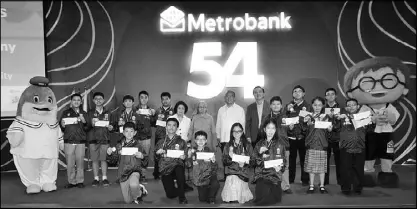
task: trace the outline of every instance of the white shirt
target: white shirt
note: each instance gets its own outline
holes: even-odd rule
[[[235,103],[230,107],[227,107],[227,105],[222,106],[218,111],[216,123],[216,132],[217,138],[220,138],[220,142],[229,142],[230,140],[230,134],[231,128],[233,124],[239,122],[245,129],[245,113],[243,108]]]
[[[383,112],[385,109],[389,112],[394,114],[395,116],[395,120],[394,125],[399,118],[400,114],[392,104],[389,104],[388,107],[385,107],[385,106],[380,109],[375,109],[374,108],[372,112],[372,109],[366,105],[363,105],[361,108],[360,112],[364,112],[369,111],[372,113],[373,111],[378,114],[383,114]],[[375,128],[375,133],[383,133],[387,132],[389,133],[393,132],[393,128],[392,126],[393,124],[388,123],[384,125],[377,125]]]
[[[258,104],[256,102],[257,105],[258,120],[259,118],[258,122],[259,120],[258,129],[261,125],[262,118],[262,114],[263,108],[264,100],[262,100],[261,104]]]
[[[185,115],[184,114],[182,120],[180,121],[177,114],[174,115],[167,118],[176,118],[179,122],[179,126],[176,132],[177,135],[181,136],[182,139],[186,141],[188,141],[188,132],[190,127],[191,121],[192,120]]]

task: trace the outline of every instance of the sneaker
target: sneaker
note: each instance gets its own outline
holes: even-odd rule
[[[188,204],[188,202],[186,198],[182,199],[180,199],[179,202],[179,204]]]
[[[73,188],[77,186],[76,184],[68,184],[63,187],[67,189]]]
[[[320,190],[319,188],[320,193],[325,194],[329,193],[328,192],[324,186],[320,186]]]
[[[288,189],[283,191],[285,194],[292,194],[293,193],[291,189]]]
[[[148,192],[144,185],[140,184],[139,185],[141,192],[141,197],[143,197],[147,196]]]
[[[308,190],[307,189],[307,194],[313,194],[315,190],[314,186],[310,186]]]
[[[83,183],[78,183],[76,186],[79,188],[84,188],[85,187]]]
[[[110,184],[108,180],[106,179],[105,178],[102,182],[103,186],[109,186]]]
[[[143,202],[143,201],[142,197],[137,197],[137,199],[132,202],[135,204],[142,204]]]
[[[93,187],[98,186],[99,186],[100,182],[99,181],[95,179],[92,183],[92,185]]]

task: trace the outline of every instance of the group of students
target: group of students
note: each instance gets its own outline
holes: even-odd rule
[[[95,109],[85,112],[80,108],[82,95],[76,93],[71,96],[71,107],[63,112],[60,119],[65,141],[64,150],[67,162],[68,188],[77,187],[84,188],[84,164],[85,145],[88,140],[90,157],[93,163],[94,180],[92,186],[108,186],[106,157],[114,155],[118,160],[118,168],[117,177],[126,203],[140,203],[148,192],[143,185],[147,181],[144,177],[150,154],[151,126],[156,127],[154,157],[155,155],[155,179],[160,176],[168,199],[178,197],[181,204],[188,203],[184,193],[191,188],[185,183],[185,167],[192,168],[192,182],[198,188],[199,200],[213,204],[220,186],[217,176],[218,164],[215,157],[203,160],[196,158],[198,152],[216,152],[212,146],[208,146],[208,132],[197,129],[192,139],[184,140],[187,135],[179,134],[180,124],[178,119],[170,116],[180,108],[186,113],[188,106],[183,102],[179,101],[173,110],[170,106],[170,95],[167,91],[161,94],[162,107],[156,111],[147,106],[149,94],[142,90],[139,94],[140,103],[138,108],[133,107],[134,98],[127,94],[123,99],[123,108],[118,111],[111,112],[104,107],[104,94],[100,92],[94,93],[93,98]],[[256,183],[254,203],[258,205],[274,204],[281,201],[282,191],[281,184],[288,176],[288,152],[291,143],[300,143],[300,137],[306,150],[305,159],[300,159],[302,170],[302,180],[305,179],[304,172],[309,174],[309,187],[306,193],[315,193],[314,180],[315,174],[319,174],[320,182],[319,189],[320,193],[327,193],[325,186],[325,173],[328,173],[328,148],[334,137],[338,138],[336,145],[340,152],[338,166],[338,181],[344,194],[350,193],[352,185],[354,193],[361,194],[365,156],[365,134],[368,129],[367,126],[355,129],[352,122],[354,114],[358,113],[360,107],[356,99],[347,99],[345,108],[338,114],[324,114],[324,110],[329,104],[321,97],[315,97],[309,106],[303,99],[299,102],[292,102],[284,107],[280,96],[275,96],[270,99],[271,113],[262,119],[260,130],[255,143],[249,141],[245,135],[244,123],[235,122],[230,129],[230,141],[222,145],[222,159],[226,180],[221,195],[224,202],[235,202],[244,203],[254,199],[249,187],[249,179]],[[301,110],[313,113],[304,117],[299,116],[299,121],[289,125],[284,122],[286,118],[298,117]],[[110,147],[110,132],[120,133],[120,139],[115,147]],[[133,155],[121,155],[122,147],[137,147],[138,151]],[[324,129],[314,128],[315,121],[330,121],[332,125]],[[166,156],[169,150],[181,150],[185,153],[177,158]],[[234,160],[234,155],[248,156],[250,160],[243,162]],[[272,161],[281,159],[282,164],[267,167],[265,161]],[[78,118],[75,124],[65,124],[64,118]],[[303,87],[297,85],[292,92],[305,91]],[[325,92],[336,94],[336,89],[330,88]],[[99,170],[101,164],[102,179],[100,183]],[[109,121],[104,125],[96,125],[101,121]],[[255,175],[251,176],[252,169]]]

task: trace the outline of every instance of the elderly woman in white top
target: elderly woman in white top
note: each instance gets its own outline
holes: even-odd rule
[[[179,121],[179,125],[176,134],[180,136],[181,136],[181,138],[187,142],[188,142],[189,138],[188,137],[189,128],[190,128],[191,119],[186,116],[185,114],[187,113],[188,109],[188,107],[186,103],[182,101],[180,101],[176,103],[174,107],[174,115],[173,115],[168,118],[175,118]]]
[[[215,148],[217,144],[216,133],[216,129],[213,117],[207,113],[207,103],[203,101],[198,102],[197,110],[197,114],[193,115],[192,118],[190,127],[189,132],[189,138],[193,139],[196,132],[201,130],[206,132],[207,134],[207,146],[208,146],[210,150],[215,150]],[[192,144],[195,145],[194,141]]]

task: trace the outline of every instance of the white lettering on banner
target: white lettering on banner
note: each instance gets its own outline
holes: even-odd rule
[[[208,73],[211,78],[211,82],[207,85],[198,85],[191,81],[188,82],[187,95],[201,99],[208,99],[216,96],[221,93],[224,87],[244,87],[244,98],[253,98],[252,89],[256,86],[264,86],[264,75],[257,75],[257,42],[238,42],[223,67],[217,61],[205,59],[205,57],[216,56],[222,56],[222,47],[220,42],[204,42],[202,43],[194,43],[190,68],[190,73],[199,71]],[[243,61],[243,75],[232,75],[235,71],[240,61]]]
[[[171,6],[161,13],[160,26],[161,32],[185,32],[187,27],[187,32],[217,32],[215,31],[221,32],[230,31],[232,28],[236,31],[254,31],[257,29],[261,31],[270,30],[291,29],[292,27],[290,21],[291,16],[286,16],[284,12],[277,13],[277,16],[268,16],[270,17],[261,16],[257,18],[249,15],[249,13],[244,13],[244,16],[230,17],[225,17],[219,16],[216,18],[206,17],[204,13],[199,14],[197,18],[192,14],[187,15],[188,19],[187,24],[188,27],[185,26],[185,13],[173,6]]]

